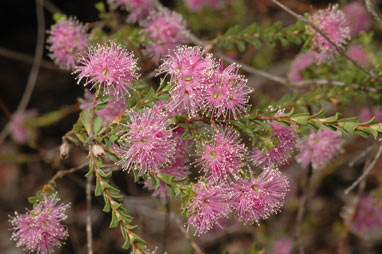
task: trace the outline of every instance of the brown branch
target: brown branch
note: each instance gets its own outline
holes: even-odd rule
[[[372,15],[377,22],[380,27],[382,28],[382,21],[381,17],[380,17],[375,9],[376,9],[375,5],[376,5],[374,1],[372,0],[365,0],[365,4],[367,8],[367,9]]]
[[[86,182],[86,224],[87,240],[87,244],[88,254],[93,254],[93,243],[92,232],[91,213],[91,191],[92,184],[93,174],[92,174],[88,176]]]

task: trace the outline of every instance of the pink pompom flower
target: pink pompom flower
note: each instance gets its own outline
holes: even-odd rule
[[[342,144],[344,142],[340,131],[333,131],[326,129],[322,129],[316,133],[312,133],[300,141],[299,145],[300,153],[296,156],[296,160],[305,167],[311,164],[313,169],[321,169],[327,165],[338,153],[342,152]]]
[[[291,64],[288,76],[289,79],[297,82],[303,80],[303,76],[301,74],[302,71],[314,64],[315,58],[317,53],[313,51],[309,51],[298,54]]]
[[[61,68],[66,69],[74,69],[76,62],[77,54],[85,50],[88,45],[90,37],[87,33],[87,26],[81,23],[76,19],[71,16],[68,20],[62,19],[55,24],[51,28],[47,33],[49,34],[47,41],[50,46],[47,48],[50,52],[50,56]]]
[[[285,126],[278,123],[271,123],[270,126],[272,130],[270,136],[265,138],[263,146],[261,149],[255,150],[250,154],[250,159],[253,161],[254,165],[261,166],[268,168],[277,168],[282,165],[286,164],[292,153],[296,148],[296,133],[292,127]]]
[[[319,10],[313,13],[310,17],[310,21],[326,34],[326,35],[337,47],[342,48],[346,45],[347,42],[350,38],[350,29],[348,25],[343,12],[338,9],[338,5],[333,5],[323,10]],[[316,58],[318,64],[331,61],[338,53],[335,47],[325,38],[319,33],[309,26],[307,26],[307,31],[314,36],[312,43],[314,48],[318,51]]]
[[[105,94],[107,95],[124,97],[128,92],[127,88],[135,89],[132,82],[137,81],[139,74],[137,74],[138,67],[137,66],[137,61],[131,53],[121,46],[111,41],[110,43],[101,45],[101,44],[89,47],[88,52],[83,55],[82,53],[79,61],[80,65],[77,65],[74,73],[78,73],[77,79],[77,83],[80,83],[84,78],[85,82],[84,87],[92,83],[92,88],[98,84],[103,88]]]
[[[359,64],[364,67],[372,67],[372,65],[370,61],[368,60],[369,56],[369,54],[364,50],[363,46],[359,44],[349,46],[347,52],[348,56]]]
[[[155,13],[150,16],[146,20],[142,22],[143,29],[142,31],[150,42],[146,46],[144,53],[152,58],[155,62],[159,62],[160,58],[168,54],[173,50],[180,44],[184,44],[188,42],[186,34],[186,24],[180,15],[174,12],[168,11],[167,9],[160,12]]]
[[[239,66],[232,64],[223,69],[222,62],[220,67],[217,67],[212,78],[211,83],[203,94],[204,94],[204,109],[212,117],[229,117],[233,116],[236,120],[239,114],[245,112],[246,106],[249,99],[249,95],[253,90],[247,86],[247,81],[244,76],[238,74],[238,70]]]
[[[237,179],[244,163],[243,162],[246,155],[246,150],[244,144],[241,143],[239,137],[234,130],[230,128],[218,129],[211,139],[200,145],[198,153],[201,157],[195,161],[196,165],[201,165],[201,169],[209,180],[213,182],[217,182],[229,179],[229,175]]]
[[[364,5],[358,2],[354,1],[345,5],[342,9],[349,24],[350,28],[351,35],[354,37],[361,33],[362,31],[366,31],[367,30],[371,27],[372,21],[371,17]]]
[[[131,23],[139,22],[144,20],[154,8],[153,4],[151,0],[108,0],[108,2],[112,9],[115,9],[120,8],[125,9],[130,12],[129,16],[127,21]]]
[[[170,75],[173,86],[170,91],[171,97],[169,104],[170,110],[185,110],[191,115],[195,115],[203,106],[204,101],[203,100],[204,92],[211,81],[210,80],[215,70],[215,62],[210,54],[205,55],[205,51],[199,47],[189,47],[183,46],[177,48],[172,55],[167,56],[157,71],[157,75],[163,74]]]
[[[65,213],[69,206],[69,204],[58,204],[59,199],[54,195],[52,195],[39,202],[33,210],[27,210],[27,214],[18,214],[16,211],[14,217],[10,216],[10,222],[12,226],[11,231],[13,232],[11,239],[17,242],[16,247],[23,247],[26,251],[41,254],[49,254],[54,252],[54,248],[61,246],[63,241],[68,237],[68,232],[66,227],[61,224],[67,217]]]
[[[30,109],[22,112],[16,113],[12,118],[10,124],[10,133],[12,137],[17,143],[24,144],[28,143],[28,141],[35,139],[37,134],[35,129],[25,126],[24,122],[28,119],[32,119],[38,116],[38,113],[36,109]]]
[[[167,128],[169,125],[166,116],[159,114],[154,110],[150,108],[146,108],[142,114],[131,110],[128,114],[130,120],[126,123],[122,123],[121,125],[127,128],[127,132],[120,137],[121,148],[117,148],[122,159],[117,163],[120,165],[126,170],[131,168],[138,170],[141,175],[150,171],[158,172],[159,168],[169,164],[174,156],[176,143],[172,138],[172,130]]]
[[[207,232],[212,229],[215,225],[219,225],[218,223],[219,219],[223,217],[227,217],[230,212],[230,208],[228,204],[230,197],[230,188],[225,185],[215,185],[207,184],[203,182],[199,182],[192,187],[195,196],[190,199],[189,203],[187,208],[189,213],[187,223],[187,231],[191,225],[195,228],[194,234],[199,236]]]
[[[271,254],[292,254],[294,243],[293,239],[292,239],[288,237],[284,237],[277,240],[273,243],[272,250]]]
[[[260,219],[266,219],[271,215],[279,211],[284,204],[284,201],[286,194],[289,190],[289,182],[286,176],[282,175],[279,170],[269,169],[265,169],[259,176],[255,178],[251,176],[251,181],[241,178],[235,183],[233,185],[232,197],[230,201],[231,208],[244,224],[253,224],[255,221],[258,225]]]

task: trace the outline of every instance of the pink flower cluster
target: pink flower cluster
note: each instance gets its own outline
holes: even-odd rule
[[[272,251],[271,254],[292,254],[294,243],[293,239],[292,239],[288,237],[284,237],[275,241],[272,247]]]
[[[84,78],[85,82],[84,87],[92,83],[92,88],[99,85],[103,90],[103,94],[119,97],[123,97],[129,93],[127,88],[134,89],[132,82],[136,81],[139,77],[137,64],[137,60],[134,58],[132,53],[127,52],[127,50],[121,46],[111,41],[107,44],[103,45],[99,44],[89,47],[88,52],[81,55],[79,62],[75,69],[75,73],[78,73],[77,79],[79,84]]]
[[[76,64],[76,58],[77,54],[85,50],[88,45],[90,37],[87,33],[87,26],[82,24],[74,18],[70,17],[68,20],[62,19],[52,26],[48,33],[50,35],[46,41],[51,45],[47,48],[50,52],[50,56],[61,68],[66,69],[73,69]]]
[[[12,226],[11,231],[13,231],[11,239],[15,240],[17,243],[17,247],[23,247],[26,251],[41,254],[48,254],[53,253],[54,248],[61,246],[63,241],[68,237],[68,232],[66,227],[61,224],[67,217],[65,213],[69,206],[69,204],[58,204],[59,199],[54,195],[52,195],[39,202],[33,210],[27,210],[27,214],[18,214],[16,211],[14,217],[10,217],[10,222]]]
[[[364,67],[372,67],[372,65],[368,58],[369,58],[369,54],[366,52],[365,51],[362,45],[358,44],[355,44],[348,47],[347,53],[350,58],[354,60],[359,64]]]
[[[355,1],[345,5],[342,9],[344,13],[350,27],[350,31],[352,36],[355,37],[361,33],[362,31],[366,31],[367,30],[371,27],[372,21],[370,16],[365,6],[358,2],[355,2]]]
[[[284,203],[285,194],[289,191],[289,180],[277,170],[268,169],[263,171],[257,178],[251,177],[251,180],[241,178],[230,185],[224,182],[217,184],[199,182],[193,186],[194,195],[189,201],[188,209],[189,217],[187,222],[188,228],[191,224],[195,229],[195,235],[200,235],[205,233],[217,225],[220,218],[227,217],[230,213],[234,213],[244,224],[248,224],[259,223],[259,219],[266,219],[271,215],[280,210]]]
[[[300,153],[296,156],[296,160],[305,167],[311,164],[313,169],[321,169],[327,165],[338,153],[342,152],[342,148],[343,140],[341,133],[338,131],[332,131],[327,129],[323,129],[315,133],[311,133],[309,136],[302,139],[299,145]]]
[[[262,166],[266,168],[277,168],[283,165],[287,162],[290,157],[292,152],[296,149],[296,133],[292,127],[288,127],[277,123],[271,123],[270,125],[272,132],[269,137],[264,140],[265,144],[261,147],[263,149],[255,150],[251,153],[250,158],[255,165]]]
[[[189,10],[195,12],[196,12],[200,11],[203,7],[207,7],[213,9],[215,9],[219,7],[223,4],[225,0],[185,0],[185,3]]]
[[[238,74],[238,66],[233,64],[225,68],[214,59],[209,54],[205,55],[205,51],[198,47],[178,47],[176,51],[171,55],[167,56],[159,68],[157,74],[165,74],[170,76],[173,86],[170,91],[171,97],[171,101],[169,106],[173,109],[182,108],[186,110],[190,116],[194,116],[201,110],[212,117],[232,117],[236,118],[240,113],[244,112],[249,98],[249,94],[253,91],[247,85],[247,81],[243,76]]]
[[[362,197],[355,215],[353,225],[351,231],[363,238],[372,238],[377,236],[381,236],[382,228],[382,201],[377,199],[371,195],[367,195]]]
[[[293,61],[290,67],[290,70],[288,76],[289,79],[297,82],[303,80],[303,77],[301,73],[303,71],[314,64],[316,55],[316,52],[311,50],[306,52],[298,54]]]
[[[382,123],[382,111],[377,108],[364,108],[361,112],[359,117],[359,121],[362,122],[366,122],[370,120],[374,115],[377,123]]]
[[[150,108],[146,108],[142,113],[131,111],[127,114],[130,120],[127,123],[121,124],[127,128],[127,132],[121,136],[120,141],[122,149],[118,148],[121,158],[121,160],[117,163],[125,169],[129,169],[133,168],[139,171],[141,175],[150,171],[159,172],[159,169],[163,166],[171,164],[175,153],[176,143],[172,136],[172,131],[168,129],[169,124],[165,115],[159,114],[154,110]]]
[[[139,22],[145,19],[154,8],[153,4],[151,0],[108,0],[108,4],[110,5],[112,9],[115,9],[120,8],[125,9],[130,12],[129,16],[127,21],[131,23]]]
[[[25,120],[34,118],[38,116],[38,113],[36,109],[32,109],[17,113],[13,116],[11,121],[10,124],[10,133],[12,137],[17,143],[24,144],[29,143],[27,142],[36,138],[36,130],[32,128],[29,128],[24,124]]]
[[[146,46],[144,53],[149,56],[152,57],[155,62],[159,62],[159,59],[168,54],[173,50],[180,44],[188,43],[188,40],[186,34],[186,24],[180,15],[174,12],[168,11],[167,9],[160,12],[157,12],[151,15],[145,20],[141,24],[143,27],[142,33],[146,35],[147,38],[150,42]]]
[[[333,5],[324,10],[319,10],[313,13],[310,17],[310,21],[322,31],[325,33],[325,34],[337,47],[342,48],[345,46],[347,42],[350,38],[350,29],[346,20],[343,12],[338,9],[338,5]],[[314,35],[312,43],[314,48],[318,51],[316,58],[318,64],[325,62],[331,61],[338,53],[336,49],[326,38],[309,26],[307,28],[308,32]]]

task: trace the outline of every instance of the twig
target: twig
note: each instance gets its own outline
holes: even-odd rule
[[[309,190],[309,189],[311,178],[313,174],[313,169],[311,164],[309,164],[307,174],[306,181],[303,192],[303,196],[302,196],[298,210],[296,221],[296,237],[299,250],[299,254],[304,254],[304,246],[301,233],[301,226],[305,210],[305,206]]]
[[[89,175],[86,181],[86,224],[87,240],[87,244],[88,254],[93,254],[93,246],[92,231],[91,212],[91,198],[92,184],[93,174]]]
[[[363,151],[359,153],[355,156],[356,157],[352,159],[348,164],[349,167],[353,167],[356,162],[368,154],[373,148],[374,147],[370,146],[368,147]]]
[[[48,0],[43,0],[43,4],[46,9],[53,15],[56,13],[62,13],[60,9],[58,7]]]
[[[45,37],[45,20],[42,2],[42,0],[36,0],[36,5],[37,27],[37,41],[36,45],[35,54],[32,67],[29,75],[27,84],[22,98],[16,110],[16,114],[17,113],[24,111],[30,99],[35,86],[41,63],[43,54],[43,49]],[[2,144],[5,139],[8,135],[10,130],[10,120],[4,128],[0,134],[0,144]]]
[[[282,9],[299,20],[310,26],[318,33],[326,39],[337,51],[340,54],[344,57],[355,66],[362,71],[367,75],[370,77],[374,78],[375,76],[374,74],[367,71],[354,60],[349,57],[344,50],[344,49],[338,46],[322,31],[315,25],[310,21],[303,16],[295,12],[286,6],[281,3],[277,0],[270,0]]]
[[[365,179],[374,167],[376,163],[381,155],[382,151],[382,141],[380,140],[381,143],[380,143],[378,151],[374,157],[373,160],[368,167],[356,181],[353,182],[352,185],[347,188],[344,193],[347,194],[353,189],[361,182]]]
[[[365,0],[365,4],[368,10],[372,15],[377,22],[380,27],[382,28],[382,20],[377,13],[377,11],[375,9],[375,2],[371,0]]]
[[[197,243],[195,241],[188,233],[182,224],[178,216],[172,211],[171,211],[170,215],[176,223],[176,224],[185,237],[190,243],[191,247],[194,249],[196,254],[204,254],[204,253]]]
[[[90,164],[87,162],[76,167],[70,168],[72,169],[65,170],[61,170],[56,173],[51,179],[48,183],[48,185],[52,185],[56,180],[61,178],[67,175],[71,174],[88,166]]]

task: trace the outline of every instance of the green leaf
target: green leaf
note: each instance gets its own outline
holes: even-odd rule
[[[335,115],[327,118],[321,119],[322,122],[328,123],[332,123],[337,121],[340,114],[341,113],[336,113]]]
[[[80,114],[80,118],[86,130],[89,135],[91,134],[90,131],[91,127],[90,129],[91,123],[90,125],[91,120],[89,112],[92,110],[90,108],[88,112],[81,112]]]
[[[97,197],[101,195],[102,195],[103,191],[100,183],[97,179],[96,183],[95,194],[96,198]]]
[[[102,118],[98,116],[95,115],[94,119],[93,120],[93,130],[95,134],[99,132],[101,130],[102,124]]]

